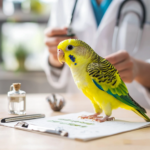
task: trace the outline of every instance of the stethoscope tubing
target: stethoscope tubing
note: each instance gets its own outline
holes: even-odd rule
[[[142,11],[142,19],[140,24],[140,28],[142,28],[142,30],[146,20],[146,9],[144,3],[140,0],[124,0],[120,5],[118,10],[116,22],[116,26],[119,26],[121,16],[121,12],[122,12],[124,6],[127,2],[134,1],[138,2],[140,4]]]
[[[144,3],[140,0],[125,0],[120,4],[117,14],[116,23],[115,25],[113,37],[112,42],[112,50],[113,52],[117,51],[117,42],[120,26],[119,28],[121,21],[121,15],[123,8],[127,2],[134,1],[138,2],[141,7],[142,11],[142,15],[143,16],[139,15],[139,13],[132,11],[130,11],[131,14],[131,12],[135,14],[136,14],[139,19],[140,24],[139,29],[139,30],[135,46],[131,55],[133,55],[137,53],[138,51],[141,39],[144,25],[146,21],[146,9]],[[125,16],[127,13],[124,15]]]

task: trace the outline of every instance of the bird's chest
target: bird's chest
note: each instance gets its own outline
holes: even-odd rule
[[[72,74],[75,82],[77,86],[80,90],[85,92],[86,90],[86,93],[93,93],[93,94],[98,90],[95,90],[95,86],[91,78],[87,72],[82,70],[79,74],[79,71],[78,73],[74,72]]]
[[[79,89],[83,90],[83,89],[88,87],[89,83],[87,79],[88,77],[88,75],[85,69],[86,68],[81,68],[77,69],[73,69],[71,70],[72,74],[73,77],[75,82]]]
[[[81,89],[81,90],[87,87],[88,85],[88,83],[86,79],[86,76],[82,75],[83,74],[77,75],[79,74],[74,74],[73,77],[75,82],[79,89]]]

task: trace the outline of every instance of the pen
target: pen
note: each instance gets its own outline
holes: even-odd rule
[[[14,117],[3,118],[1,121],[1,123],[15,122],[16,121],[28,120],[42,118],[46,117],[45,116],[44,114],[32,114],[30,115],[22,115]]]
[[[69,22],[69,24],[67,25],[69,25],[67,30],[67,34],[63,35],[55,35],[56,38],[56,36],[67,37],[71,37],[75,36],[75,35],[72,30],[71,26],[73,21],[75,11],[77,4],[78,0],[75,0],[75,1],[71,15]]]
[[[67,36],[75,36],[74,32],[73,34],[72,32],[71,25],[73,21],[75,11],[78,0],[76,0],[73,8],[70,20],[68,30]]]

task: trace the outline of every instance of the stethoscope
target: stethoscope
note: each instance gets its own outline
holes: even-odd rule
[[[112,42],[112,51],[115,52],[116,52],[117,48],[117,44],[118,36],[120,28],[121,21],[123,21],[124,17],[129,13],[133,13],[138,17],[139,21],[139,31],[137,36],[137,40],[136,40],[134,48],[132,53],[129,54],[134,55],[138,52],[140,43],[143,30],[144,25],[146,20],[146,9],[144,3],[143,4],[142,0],[124,0],[120,5],[118,11],[116,20],[116,24],[114,30]],[[142,15],[139,15],[141,14],[135,11],[131,11],[125,12],[122,16],[121,13],[123,8],[127,2],[131,2],[129,1],[135,1],[139,3],[142,10]]]

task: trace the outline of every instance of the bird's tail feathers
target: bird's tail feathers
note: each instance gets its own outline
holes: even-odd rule
[[[144,113],[138,110],[134,110],[136,109],[132,110],[138,115],[144,119],[145,121],[150,122],[150,118]]]

